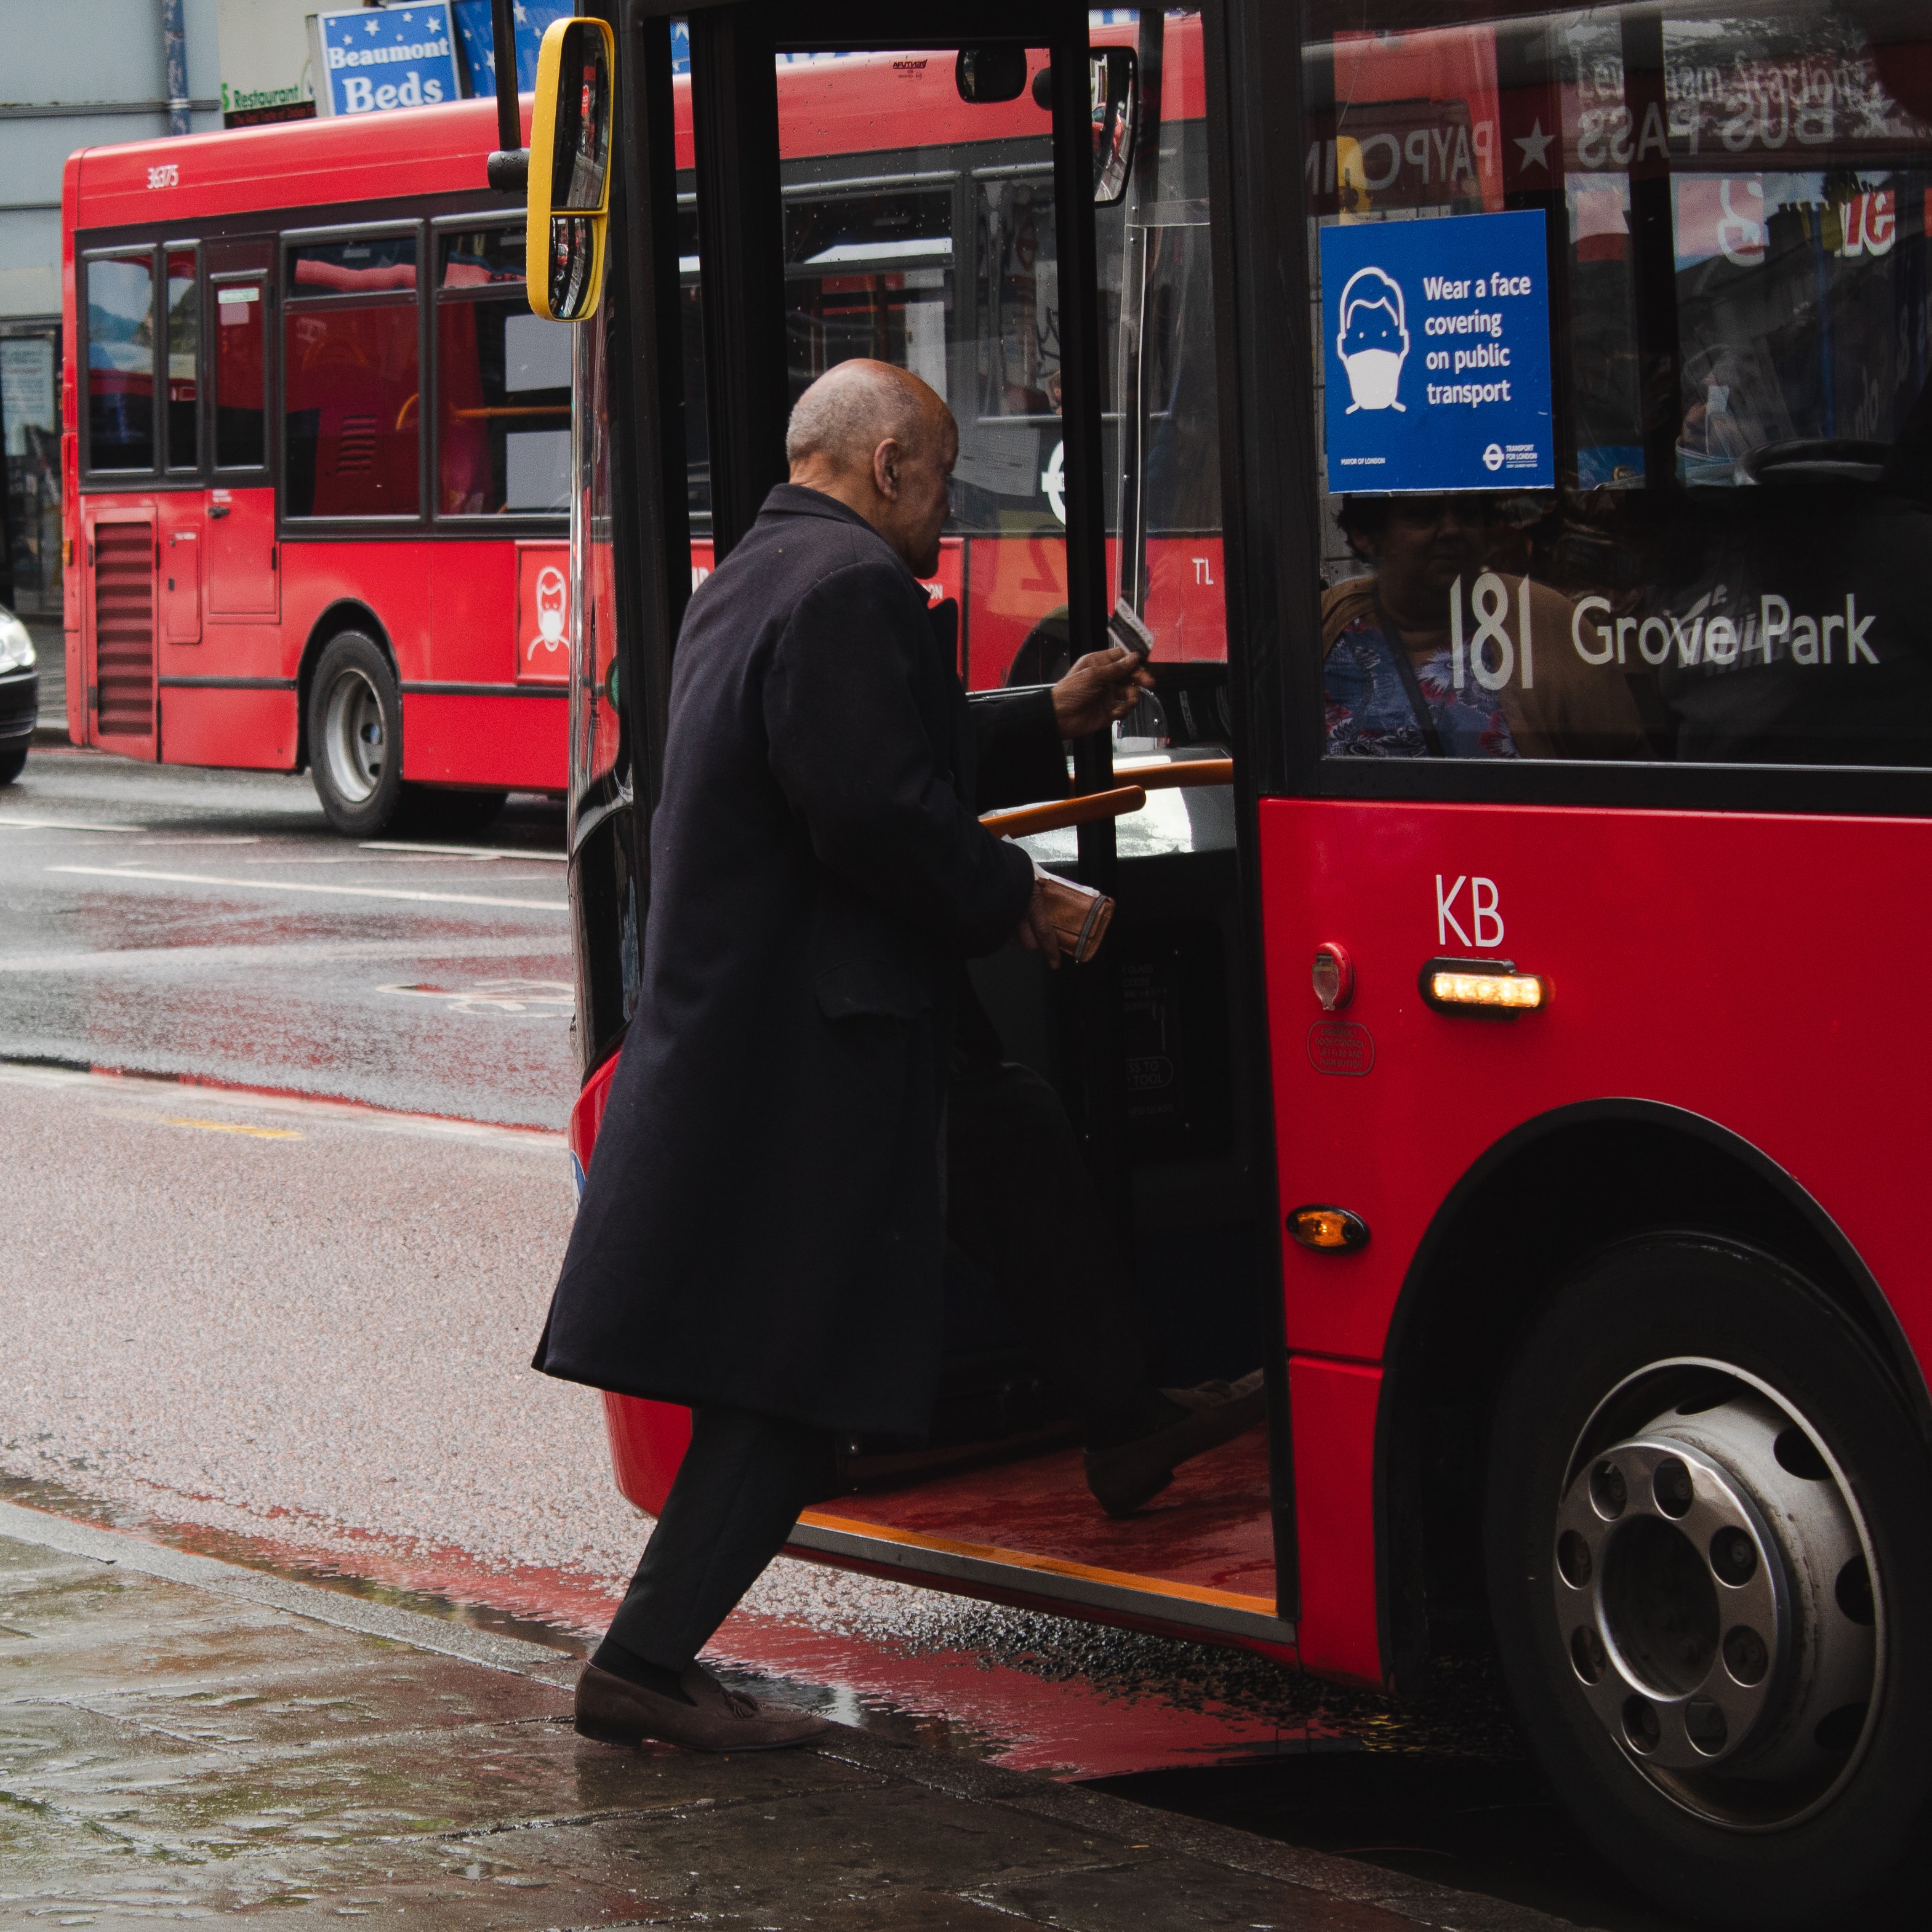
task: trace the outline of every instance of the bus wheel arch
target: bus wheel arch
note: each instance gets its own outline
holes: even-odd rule
[[[1622,1100],[1583,1103],[1525,1122],[1473,1164],[1439,1208],[1411,1264],[1388,1334],[1376,1442],[1376,1543],[1385,1678],[1398,1688],[1420,1682],[1438,1658],[1485,1653],[1490,1642],[1479,1550],[1488,1424],[1516,1343],[1564,1280],[1592,1255],[1638,1236],[1666,1231],[1714,1238],[1760,1252],[1800,1276],[1844,1316],[1879,1361],[1925,1443],[1932,1444],[1932,1402],[1918,1365],[1878,1283],[1838,1225],[1792,1178],[1751,1144],[1703,1117],[1658,1103]]]

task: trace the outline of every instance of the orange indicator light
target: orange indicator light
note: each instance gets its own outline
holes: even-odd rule
[[[1425,965],[1420,976],[1420,990],[1428,1004],[1438,1010],[1507,1016],[1546,1008],[1550,1000],[1550,983],[1541,976],[1517,972],[1512,962],[1434,960]]]
[[[1369,1228],[1359,1216],[1345,1209],[1330,1205],[1310,1205],[1293,1210],[1287,1217],[1288,1231],[1297,1241],[1306,1246],[1324,1251],[1360,1248],[1369,1239]]]
[[[1536,976],[1471,974],[1464,972],[1438,972],[1432,976],[1432,989],[1436,999],[1444,1004],[1523,1010],[1536,1010],[1545,1003],[1544,981]]]

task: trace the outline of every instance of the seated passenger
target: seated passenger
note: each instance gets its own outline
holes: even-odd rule
[[[1426,496],[1344,497],[1337,520],[1354,554],[1373,566],[1372,574],[1329,587],[1322,602],[1327,754],[1333,756],[1485,758],[1640,758],[1646,754],[1637,711],[1618,667],[1588,663],[1575,644],[1575,607],[1549,586],[1526,580],[1486,568],[1492,533],[1492,500],[1480,492]]]

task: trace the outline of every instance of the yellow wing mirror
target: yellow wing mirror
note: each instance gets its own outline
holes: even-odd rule
[[[593,16],[558,19],[545,31],[539,50],[529,167],[526,250],[530,303],[537,316],[562,322],[578,322],[593,314],[600,300],[606,262],[614,64],[614,37],[608,24]]]

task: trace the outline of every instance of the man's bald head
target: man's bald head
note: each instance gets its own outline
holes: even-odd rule
[[[929,576],[937,567],[940,532],[950,510],[949,480],[958,452],[958,431],[950,411],[935,392],[911,373],[879,361],[856,358],[835,365],[806,391],[793,410],[785,443],[791,484],[832,496],[860,514],[889,542],[918,575]]]
[[[878,445],[890,439],[909,453],[920,452],[951,415],[945,404],[926,383],[893,364],[868,358],[852,358],[838,363],[808,386],[794,406],[789,421],[785,448],[788,462],[796,468],[812,458],[841,470],[868,468]]]

